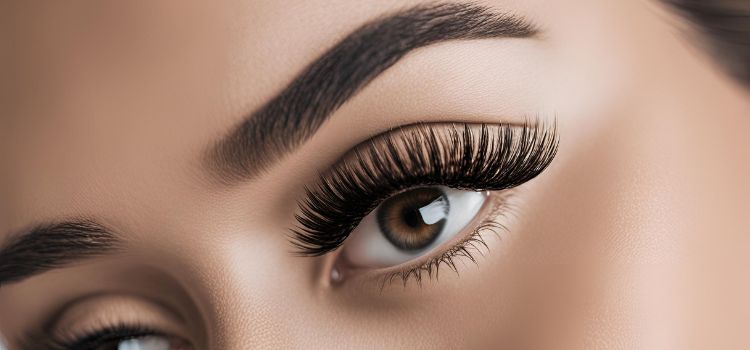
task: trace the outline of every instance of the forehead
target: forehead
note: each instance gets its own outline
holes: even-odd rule
[[[205,196],[199,165],[200,153],[243,117],[274,94],[305,65],[356,27],[380,14],[419,3],[415,1],[252,1],[195,2],[173,1],[80,1],[39,5],[23,3],[13,5],[12,31],[14,48],[9,71],[13,88],[8,104],[3,104],[5,164],[2,205],[6,207],[3,231],[20,228],[30,222],[84,214],[115,213],[142,210],[144,204],[155,210],[176,210]],[[540,24],[552,36],[584,35],[593,40],[567,41],[567,52],[575,52],[606,42],[580,27],[602,27],[603,18],[622,16],[622,2],[572,0],[550,4],[543,1],[488,1],[489,6],[521,14]],[[602,35],[611,38],[623,34],[614,29]],[[597,50],[606,51],[606,46],[599,45]]]

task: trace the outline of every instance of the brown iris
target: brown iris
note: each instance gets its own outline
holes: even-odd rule
[[[420,250],[430,245],[440,234],[445,224],[449,209],[449,203],[445,194],[441,189],[434,187],[412,189],[394,196],[383,202],[377,212],[377,219],[379,227],[389,241],[398,248],[404,250]]]

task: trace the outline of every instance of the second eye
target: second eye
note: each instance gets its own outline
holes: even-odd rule
[[[342,248],[342,258],[353,268],[369,268],[388,267],[416,259],[454,237],[464,229],[473,220],[484,204],[487,194],[483,192],[454,189],[442,186],[414,188],[393,196],[385,201],[364,219],[352,233]]]

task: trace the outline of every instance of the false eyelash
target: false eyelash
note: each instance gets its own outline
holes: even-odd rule
[[[85,334],[73,337],[63,340],[51,336],[39,335],[29,336],[24,349],[67,350],[74,349],[79,350],[94,350],[111,341],[132,339],[138,337],[154,336],[161,335],[161,333],[145,326],[137,325],[117,325],[98,330]]]
[[[413,187],[439,185],[468,190],[495,191],[509,189],[524,183],[539,175],[551,162],[556,154],[558,141],[555,125],[526,122],[522,126],[507,124],[420,124],[398,128],[362,144],[326,173],[322,174],[319,184],[312,188],[306,188],[306,198],[300,204],[300,214],[296,215],[298,226],[292,230],[293,244],[303,256],[320,256],[338,248],[364,217],[390,196]]]

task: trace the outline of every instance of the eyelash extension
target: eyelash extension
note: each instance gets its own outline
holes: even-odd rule
[[[27,345],[22,348],[26,349],[65,350],[73,349],[78,350],[94,350],[102,346],[108,342],[126,340],[140,337],[155,336],[161,336],[161,333],[147,327],[139,325],[117,325],[97,330],[90,333],[74,337],[69,340],[63,340],[50,336],[33,335],[28,337]]]
[[[299,226],[292,229],[292,243],[302,256],[320,256],[337,249],[365,216],[373,210],[384,200],[397,193],[418,186],[444,185],[453,188],[480,191],[496,191],[509,189],[525,183],[540,174],[554,160],[559,142],[555,124],[550,125],[527,121],[524,125],[502,124],[419,124],[397,128],[357,147],[329,171],[322,174],[318,186],[305,189],[306,197],[300,204],[300,213],[295,216]]]

